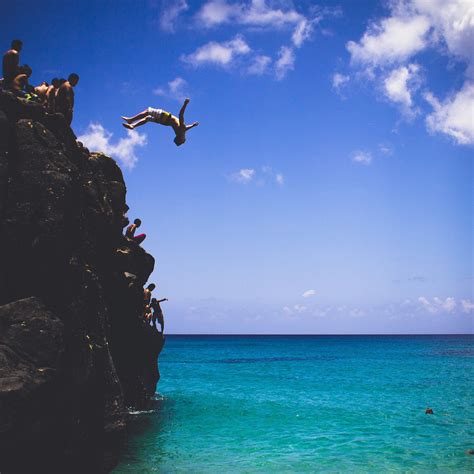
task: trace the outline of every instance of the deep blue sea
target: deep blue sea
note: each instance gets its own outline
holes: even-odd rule
[[[474,456],[466,452],[474,447],[474,336],[168,336],[160,360],[161,379],[159,384],[156,411],[132,414],[129,439],[122,460],[114,473],[210,473],[375,472],[474,473]],[[433,408],[434,415],[424,414],[427,407]]]

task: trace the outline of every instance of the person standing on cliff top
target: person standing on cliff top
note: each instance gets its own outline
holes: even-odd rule
[[[186,142],[186,132],[191,129],[197,126],[199,123],[195,122],[190,125],[186,125],[184,119],[184,114],[190,99],[186,98],[179,112],[179,118],[166,111],[149,107],[145,110],[132,117],[121,117],[126,123],[121,124],[126,128],[132,130],[149,122],[157,123],[166,126],[172,127],[175,133],[174,143],[179,146]]]
[[[126,237],[134,241],[138,244],[141,244],[144,240],[146,238],[146,234],[143,233],[135,236],[135,232],[141,225],[141,220],[137,218],[137,219],[134,220],[134,223],[127,227],[125,235],[126,235]]]
[[[46,107],[48,112],[50,113],[54,113],[55,109],[55,99],[56,93],[59,88],[60,83],[58,78],[53,78],[51,84],[48,88],[45,95],[46,97]]]
[[[3,60],[2,65],[3,69],[2,72],[5,86],[9,86],[12,82],[16,76],[20,74],[20,66],[19,68],[20,55],[19,54],[22,49],[23,44],[21,40],[16,39],[11,42],[11,49],[5,52],[3,56]]]
[[[163,313],[160,306],[160,303],[168,300],[169,299],[165,298],[158,300],[156,298],[152,298],[151,301],[150,307],[153,309],[152,326],[154,325],[155,329],[158,329],[156,324],[157,320],[160,325],[161,329],[161,334],[165,333],[164,332],[164,318]]]
[[[79,76],[75,73],[69,74],[68,80],[63,83],[59,88],[57,92],[55,100],[56,112],[59,112],[63,114],[68,124],[71,125],[73,117],[74,99],[74,91],[73,89],[77,84],[79,80]]]

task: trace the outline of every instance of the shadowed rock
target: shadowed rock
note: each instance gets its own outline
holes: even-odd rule
[[[154,258],[122,235],[127,207],[125,200],[126,189],[121,170],[114,160],[102,154],[92,153],[76,142],[76,137],[60,114],[46,115],[42,106],[27,103],[6,92],[0,92],[0,471],[96,472],[109,469],[115,464],[118,450],[125,434],[126,408],[144,409],[154,393],[159,376],[157,359],[164,341],[154,329],[142,323],[143,287],[154,267]],[[127,277],[127,272],[136,276],[133,280]]]

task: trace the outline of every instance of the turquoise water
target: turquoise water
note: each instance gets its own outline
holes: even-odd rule
[[[160,361],[161,378],[156,411],[132,415],[129,441],[116,473],[161,472],[217,473],[290,472],[474,472],[474,456],[465,453],[474,447],[474,338],[470,336],[363,336],[291,337],[270,336],[234,337],[216,336],[202,337],[168,336]],[[434,409],[434,415],[425,415],[426,406]]]

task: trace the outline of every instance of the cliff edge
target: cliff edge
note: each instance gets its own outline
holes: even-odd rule
[[[127,225],[126,188],[121,171],[113,159],[102,154],[90,152],[80,144],[61,114],[46,114],[42,106],[19,99],[7,92],[0,91],[0,472],[97,472],[110,470],[116,462],[118,450],[125,436],[126,408],[143,409],[154,394],[159,375],[157,362],[164,340],[156,330],[142,322],[143,304],[143,287],[154,267],[154,259],[137,244],[123,236],[123,227]]]

